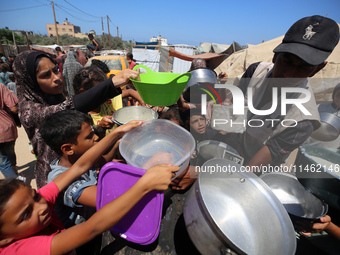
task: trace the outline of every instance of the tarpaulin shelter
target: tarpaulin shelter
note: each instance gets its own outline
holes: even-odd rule
[[[248,48],[235,52],[226,58],[219,66],[215,68],[215,73],[226,72],[229,78],[238,80],[243,74],[249,66],[250,64],[261,61],[271,62],[274,55],[273,49],[282,42],[283,36],[279,37],[257,45],[248,45]],[[326,61],[329,63],[310,80],[315,96],[318,103],[331,101],[331,94],[335,85],[340,82],[340,42],[333,51]]]

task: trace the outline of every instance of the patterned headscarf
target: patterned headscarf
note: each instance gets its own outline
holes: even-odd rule
[[[69,96],[74,95],[75,93],[73,85],[73,80],[76,73],[84,67],[76,60],[76,59],[73,52],[71,51],[70,50],[67,54],[67,57],[64,63],[63,68],[63,78],[66,85],[67,91]]]

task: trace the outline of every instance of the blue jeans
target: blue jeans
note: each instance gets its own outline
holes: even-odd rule
[[[16,156],[14,151],[15,139],[14,141],[3,143],[0,144],[0,170],[2,174],[3,174],[5,178],[17,177],[17,173],[13,170],[12,166],[16,166]]]

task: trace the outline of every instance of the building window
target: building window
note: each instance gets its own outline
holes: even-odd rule
[[[72,29],[69,29],[69,32],[72,32]]]
[[[50,32],[52,29],[50,26],[49,28]]]
[[[62,28],[62,31],[65,31],[65,28]]]

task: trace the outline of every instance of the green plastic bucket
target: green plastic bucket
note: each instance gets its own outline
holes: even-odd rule
[[[156,106],[169,106],[175,104],[178,100],[186,86],[187,83],[191,77],[191,73],[187,72],[188,73],[181,74],[161,72],[155,72],[143,65],[137,65],[132,69],[142,68],[146,70],[146,73],[139,73],[140,80],[132,79],[131,80],[144,102],[149,105]]]

